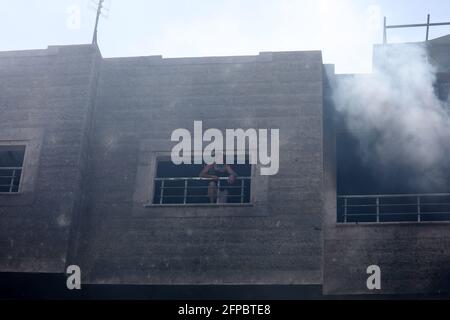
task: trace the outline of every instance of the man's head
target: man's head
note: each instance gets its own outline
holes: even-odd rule
[[[226,164],[226,160],[225,155],[222,151],[219,151],[213,150],[211,154],[211,155],[214,160],[214,164]]]

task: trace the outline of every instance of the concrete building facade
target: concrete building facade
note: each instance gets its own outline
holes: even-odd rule
[[[0,272],[64,273],[68,265],[79,265],[83,271],[83,282],[107,284],[236,284],[321,285],[325,294],[382,293],[432,293],[450,289],[449,225],[444,222],[397,224],[338,224],[336,204],[335,116],[331,95],[335,78],[332,66],[323,65],[321,51],[299,52],[267,52],[255,56],[165,59],[160,56],[104,59],[95,45],[50,47],[45,50],[0,53],[0,153],[21,157],[16,148],[24,147],[23,164],[13,170],[5,163],[3,167],[5,188],[0,191]],[[195,121],[202,121],[205,129],[280,129],[280,169],[276,176],[259,175],[260,164],[252,166],[248,178],[249,201],[223,204],[186,203],[186,190],[184,203],[164,203],[159,165],[170,158],[172,131],[181,128],[192,130]],[[367,266],[379,264],[383,271],[383,290],[375,292],[366,289]],[[433,54],[444,58],[442,77],[449,72],[445,53],[450,51],[449,43],[440,39]]]

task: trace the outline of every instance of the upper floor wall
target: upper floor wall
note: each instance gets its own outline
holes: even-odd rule
[[[40,50],[0,53],[0,143],[5,151],[8,147],[21,146],[25,147],[20,186],[16,193],[0,193],[0,272],[62,272],[66,263],[72,224],[81,198],[80,189],[88,130],[96,85],[97,71],[100,55],[97,49],[91,46],[64,46]]]
[[[80,264],[88,282],[154,284],[186,283],[207,284],[221,283],[276,284],[321,284],[322,266],[323,118],[323,66],[320,52],[263,53],[257,56],[208,58],[168,59],[156,57],[102,59],[97,49],[91,46],[67,46],[35,51],[0,53],[0,143],[26,147],[20,192],[0,195],[0,271],[29,272],[63,272],[66,264]],[[260,165],[253,166],[251,177],[251,201],[247,205],[191,206],[156,206],[152,202],[155,184],[155,169],[160,159],[167,159],[174,144],[171,140],[172,131],[182,128],[192,130],[195,121],[202,121],[203,128],[232,129],[279,130],[279,172],[272,176],[260,176]]]
[[[169,59],[155,57],[104,59],[101,67],[91,148],[92,165],[89,172],[89,209],[87,213],[84,256],[82,260],[90,282],[98,283],[201,284],[320,284],[322,273],[322,238],[321,234],[323,161],[322,144],[323,69],[321,52],[292,52],[288,53],[263,53],[257,56],[236,57]],[[202,121],[204,130],[214,128],[223,132],[227,129],[280,129],[279,172],[273,176],[261,176],[258,164],[252,174],[252,202],[244,206],[155,205],[152,201],[155,183],[155,170],[159,159],[170,159],[170,152],[175,143],[171,141],[171,134],[178,129],[186,129],[193,133],[194,121]]]

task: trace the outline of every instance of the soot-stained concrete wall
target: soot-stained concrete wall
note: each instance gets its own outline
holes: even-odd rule
[[[87,144],[87,134],[96,86],[96,77],[100,55],[97,48],[82,45],[78,46],[50,47],[45,50],[0,53],[0,143],[27,145],[23,171],[21,192],[17,194],[0,194],[0,272],[65,272],[72,223],[77,215],[81,199],[83,172],[86,157],[84,151]]]
[[[332,101],[333,71],[323,66],[321,52],[263,53],[257,56],[208,58],[170,59],[154,57],[102,59],[98,49],[92,46],[66,46],[33,51],[0,53],[0,144],[23,144],[27,146],[21,194],[0,195],[0,272],[63,272],[66,264],[80,264],[84,282],[117,284],[322,284],[326,294],[415,293],[448,291],[450,256],[450,225],[443,223],[363,225],[340,225],[336,223],[336,140],[335,117]],[[203,122],[204,129],[280,129],[280,171],[276,176],[262,177],[255,167],[252,184],[254,203],[249,206],[218,206],[165,207],[148,205],[151,201],[155,161],[170,154],[173,144],[169,139],[174,129],[185,128],[191,130],[195,120]],[[440,64],[439,72],[448,72],[446,38],[430,43],[430,57]],[[382,292],[368,292],[366,268],[375,264],[382,268]]]

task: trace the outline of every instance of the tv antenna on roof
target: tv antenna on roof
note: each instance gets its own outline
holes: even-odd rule
[[[427,23],[423,24],[417,24],[397,25],[387,25],[387,19],[388,18],[384,17],[384,22],[383,43],[387,45],[387,29],[394,29],[407,28],[426,27],[426,41],[429,41],[429,35],[430,27],[441,26],[449,26],[450,22],[432,23],[431,22],[431,18],[430,14],[428,14],[427,19]]]
[[[95,10],[96,12],[96,18],[93,36],[92,44],[94,45],[98,45],[98,31],[99,21],[101,16],[107,18],[108,18],[109,10],[110,9],[105,6],[105,0],[92,0],[92,2],[90,2],[90,9]],[[109,6],[110,2],[111,1],[107,1]]]

